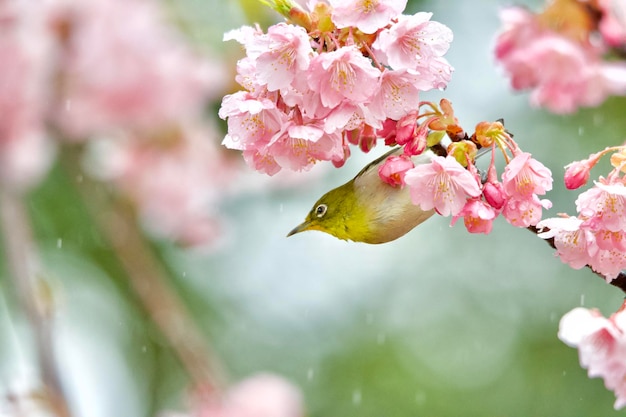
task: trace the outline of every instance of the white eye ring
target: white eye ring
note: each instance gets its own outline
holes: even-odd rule
[[[324,216],[326,213],[328,208],[326,204],[319,204],[315,209],[315,213],[316,217],[320,218]]]

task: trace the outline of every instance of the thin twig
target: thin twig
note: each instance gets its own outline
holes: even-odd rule
[[[27,317],[34,335],[37,358],[46,397],[53,412],[59,417],[70,417],[71,413],[68,406],[59,371],[55,351],[51,301],[42,296],[42,283],[37,280],[33,266],[36,262],[31,229],[26,209],[22,200],[22,196],[15,191],[0,187],[0,221],[1,225],[8,271],[11,278],[21,306]]]
[[[626,293],[626,274],[622,271],[619,275],[608,283],[620,289]],[[544,239],[552,248],[557,249],[554,242],[554,238],[547,238],[549,239]],[[597,275],[601,278],[606,281],[606,277],[600,273],[592,269],[590,265],[585,265],[590,269],[591,269],[593,273]],[[529,226],[527,229],[535,234],[540,233],[539,229],[534,226]]]

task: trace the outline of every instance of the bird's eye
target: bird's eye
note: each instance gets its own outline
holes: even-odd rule
[[[324,216],[326,214],[328,206],[324,204],[319,204],[315,209],[315,213],[316,217],[320,218]]]

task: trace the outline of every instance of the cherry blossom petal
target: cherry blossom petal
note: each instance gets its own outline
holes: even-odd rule
[[[481,192],[478,181],[475,176],[460,165],[455,158],[434,156],[431,163],[419,165],[405,173],[405,182],[410,188],[411,196],[413,203],[420,206],[424,210],[434,209],[442,216],[457,215],[464,206],[467,197],[478,197]]]

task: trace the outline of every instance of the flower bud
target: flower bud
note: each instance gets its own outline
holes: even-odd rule
[[[503,189],[502,184],[498,182],[486,182],[483,187],[483,195],[488,204],[495,209],[499,210],[503,207],[506,202],[506,196]]]
[[[565,167],[564,181],[566,188],[571,190],[576,189],[586,184],[589,178],[592,166],[589,162],[589,160],[584,160],[582,161],[576,161],[569,164]]]
[[[396,143],[400,145],[404,145],[410,141],[415,137],[416,131],[416,124],[418,113],[417,111],[412,111],[398,121],[396,125]]]
[[[378,172],[381,179],[388,184],[395,187],[404,186],[404,173],[415,166],[412,161],[407,155],[400,155],[398,156],[389,156],[382,165],[380,165]]]
[[[448,155],[453,156],[462,166],[467,167],[468,165],[468,159],[472,161],[475,159],[477,152],[477,147],[473,142],[466,140],[461,141],[452,143],[447,147],[447,151]]]

